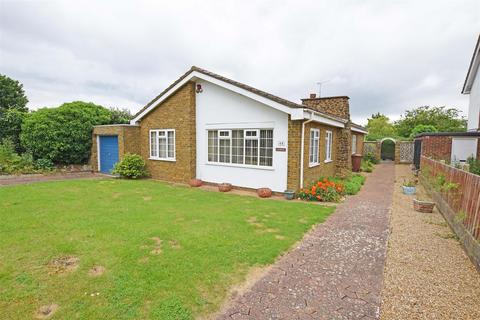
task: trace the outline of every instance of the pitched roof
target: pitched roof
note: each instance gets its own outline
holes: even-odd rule
[[[327,118],[344,123],[346,123],[346,120],[341,118],[330,115],[319,111],[302,104],[299,104],[282,98],[242,83],[238,82],[217,74],[201,68],[194,66],[193,65],[190,69],[174,82],[148,103],[134,115],[134,119],[136,118],[163,96],[193,72],[197,72],[224,82],[245,90],[262,97],[278,103],[285,106],[292,108],[296,108],[307,109],[312,110],[320,114],[324,117]]]
[[[360,125],[356,124],[352,122],[351,124],[351,128],[352,127],[356,128],[360,130],[367,131],[368,133],[368,129],[367,128]]]
[[[480,34],[479,34],[475,48],[472,56],[467,74],[462,90],[462,94],[469,94],[472,86],[477,74],[479,68],[480,62]]]

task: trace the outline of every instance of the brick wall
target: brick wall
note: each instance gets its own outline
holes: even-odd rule
[[[304,176],[303,178],[304,186],[307,186],[321,177],[332,176],[336,175],[336,170],[338,143],[338,139],[341,129],[339,128],[328,126],[313,122],[305,124],[304,155]],[[287,185],[289,190],[298,190],[300,187],[300,170],[301,138],[302,121],[293,121],[289,120],[288,167],[288,176]],[[320,129],[319,150],[319,160],[320,164],[309,168],[309,157],[310,129],[315,128]],[[332,162],[325,163],[326,131],[332,131],[333,135],[332,139],[333,143],[332,148]]]
[[[127,153],[131,153],[140,154],[140,135],[139,137],[140,127],[138,126],[134,126],[123,124],[115,125],[98,126],[94,127],[93,131],[92,140],[92,146],[90,159],[90,163],[93,171],[98,172],[99,170],[98,165],[97,142],[97,137],[104,135],[114,135],[118,136],[118,144],[119,160],[122,160],[124,155]]]
[[[425,136],[418,139],[422,140],[422,150],[421,154],[427,157],[435,159],[440,160],[450,161],[451,157],[451,152],[452,140],[451,136]]]
[[[147,168],[152,178],[157,179],[178,182],[187,182],[196,176],[196,144],[195,121],[195,83],[189,82],[155,108],[140,121],[140,135],[141,155],[146,161]],[[175,151],[176,161],[149,160],[150,149],[149,142],[149,131],[155,129],[175,129]]]
[[[302,103],[307,106],[321,112],[348,120],[350,120],[349,105],[349,97],[345,96],[338,97],[332,97],[314,98],[302,99]]]

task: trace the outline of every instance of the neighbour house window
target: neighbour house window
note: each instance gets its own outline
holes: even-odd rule
[[[356,135],[352,135],[352,154],[356,154],[357,150],[357,137]]]
[[[332,131],[326,131],[326,135],[325,140],[326,143],[325,148],[325,162],[333,161],[332,160]]]
[[[157,160],[162,160],[175,161],[175,129],[163,129],[161,130],[150,130],[150,158]]]
[[[310,131],[310,135],[309,156],[309,162],[310,166],[316,165],[319,164],[319,146],[320,130],[318,129],[311,129]]]
[[[273,166],[273,129],[233,129],[231,130],[208,130],[208,162],[219,163],[225,163],[260,166]]]

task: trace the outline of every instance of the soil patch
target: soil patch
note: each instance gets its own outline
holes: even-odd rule
[[[78,268],[80,259],[78,257],[72,256],[65,256],[67,257],[63,257],[57,258],[51,261],[49,265],[50,272],[48,273],[53,274],[58,274],[69,273],[74,271]]]
[[[170,240],[169,242],[170,246],[174,249],[181,249],[181,245],[177,242],[179,241],[174,240]]]
[[[36,319],[47,319],[51,317],[57,310],[59,306],[56,304],[51,304],[49,305],[45,305],[40,307],[36,313],[35,316]]]
[[[106,270],[105,267],[101,266],[95,266],[89,270],[89,275],[93,277],[97,277],[102,275],[105,271]]]

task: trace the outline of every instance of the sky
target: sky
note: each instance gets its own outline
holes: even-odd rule
[[[295,102],[319,90],[317,83],[323,82],[321,96],[346,95],[350,97],[350,111],[354,121],[363,125],[372,113],[381,112],[395,120],[407,109],[425,105],[457,107],[467,116],[468,97],[460,94],[480,28],[480,0],[406,0],[266,1],[208,1],[22,1],[0,0],[0,73],[22,82],[29,100],[28,107],[33,110],[43,107],[56,107],[63,103],[78,100],[93,102],[108,107],[126,108],[136,112],[192,66],[198,66]]]

